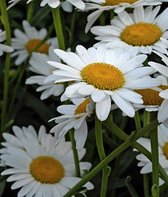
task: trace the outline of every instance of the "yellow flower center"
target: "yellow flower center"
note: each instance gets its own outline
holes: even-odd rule
[[[120,88],[124,85],[125,81],[125,79],[123,73],[116,67],[110,64],[108,64],[99,62],[97,63],[93,63],[88,65],[82,69],[81,74],[82,77],[85,82],[101,90],[112,90],[110,91],[116,90]]]
[[[30,167],[30,172],[31,174],[35,179],[36,180],[42,183],[51,184],[53,184],[59,182],[64,176],[64,168],[62,164],[59,161],[52,157],[48,156],[42,156],[35,158],[31,163],[29,169]]]
[[[33,40],[29,40],[26,44],[25,47],[29,53],[33,52],[34,51],[36,52],[48,54],[49,44],[47,43],[46,42],[40,45],[41,41],[40,39],[31,39]]]
[[[168,159],[168,142],[166,142],[162,148],[163,152],[164,156],[165,154],[166,159]]]
[[[160,106],[164,99],[159,96],[159,93],[161,92],[151,89],[143,89],[139,90],[135,90],[137,93],[141,95],[144,103],[142,104],[147,105],[158,105]],[[163,90],[164,90],[168,88],[168,86],[164,85],[158,87],[161,88]]]
[[[110,6],[119,5],[121,3],[128,3],[132,4],[138,0],[106,0],[104,4],[105,5],[112,5]]]
[[[81,103],[78,105],[76,109],[74,114],[77,114],[86,113],[86,109],[88,104],[90,104],[91,101],[90,98],[85,99],[82,103]]]
[[[149,23],[138,23],[136,24],[130,25],[126,27],[120,35],[120,39],[130,45],[137,46],[143,46],[152,45],[158,41],[162,35],[163,33],[159,27],[157,25]]]

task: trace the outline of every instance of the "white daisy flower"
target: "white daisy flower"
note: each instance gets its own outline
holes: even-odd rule
[[[60,6],[61,2],[60,0],[42,0],[41,4],[39,5],[44,6],[47,4],[51,7],[54,8],[58,8],[56,7]],[[77,8],[81,10],[83,10],[85,7],[85,3],[81,0],[67,0],[64,2],[67,2],[71,4]],[[65,4],[64,5],[65,7]]]
[[[8,53],[13,51],[13,48],[5,44],[2,44],[2,41],[3,43],[6,39],[6,34],[4,30],[3,32],[0,28],[0,56],[2,56],[4,52],[8,52]]]
[[[159,96],[163,98],[164,100],[161,105],[158,113],[158,118],[159,122],[164,122],[167,118],[168,120],[168,115],[167,111],[168,105],[168,86],[167,88],[160,92]],[[165,64],[166,65],[163,65],[159,63],[153,62],[149,62],[148,64],[156,70],[167,78],[168,81],[168,57],[162,54],[156,52],[158,56],[159,55],[160,56],[162,60]]]
[[[42,93],[40,97],[41,100],[47,99],[49,97],[53,95],[54,96],[58,96],[62,93],[64,89],[64,85],[62,84],[56,84],[54,83],[55,79],[54,80],[55,75],[53,75],[53,77],[51,81],[47,83],[44,83],[44,81],[47,77],[53,73],[51,72],[55,70],[55,67],[52,66],[47,63],[47,61],[51,60],[55,61],[60,62],[60,59],[55,55],[53,47],[51,46],[49,49],[49,55],[37,53],[33,53],[31,58],[29,62],[31,66],[30,67],[29,69],[33,72],[39,75],[37,75],[29,77],[26,81],[26,84],[37,84],[40,86],[36,89],[38,93],[39,92],[43,92]]]
[[[158,149],[159,153],[159,162],[163,169],[167,172],[168,172],[168,128],[162,124],[158,126],[158,141],[159,145]],[[144,155],[142,153],[138,155],[137,154],[136,159],[139,161],[138,166],[142,168],[140,172],[142,174],[144,174],[152,172],[152,164],[150,160]],[[136,141],[140,144],[150,152],[151,152],[151,144],[150,139],[146,138],[141,138]],[[163,183],[162,179],[161,181],[160,179],[160,184]],[[137,151],[136,149],[133,150]]]
[[[52,128],[50,132],[52,133],[54,132],[56,136],[58,136],[61,140],[70,129],[74,128],[74,137],[76,141],[76,146],[79,151],[84,145],[86,141],[88,133],[88,129],[86,119],[88,117],[93,113],[93,109],[94,107],[92,102],[90,98],[82,98],[80,99],[74,99],[72,100],[73,104],[66,105],[62,105],[57,108],[57,111],[63,115],[52,119],[53,121],[54,119],[56,123],[59,123],[54,127]]]
[[[6,141],[1,144],[5,147],[2,149],[0,149],[1,154],[1,158],[6,164],[8,168],[4,170],[1,174],[2,176],[7,175],[9,176],[7,180],[9,182],[14,182],[11,187],[11,189],[16,189],[20,188],[18,193],[18,197],[28,197],[32,196],[49,197],[55,196],[62,197],[70,189],[77,183],[82,179],[75,176],[75,168],[72,148],[71,147],[71,143],[64,140],[58,141],[60,142],[55,145],[57,138],[46,133],[45,127],[41,126],[37,135],[36,132],[32,126],[20,128],[15,126],[13,128],[14,135],[8,133],[4,133],[3,136]],[[81,171],[83,172],[89,170],[91,166],[91,164],[87,162],[80,162]],[[78,152],[80,161],[82,159],[85,153],[85,149]],[[93,189],[93,185],[91,183],[87,183],[84,187],[88,189]]]
[[[63,2],[60,2],[60,5],[64,11],[68,12],[72,12],[73,8],[72,4],[67,1]],[[12,8],[14,6],[21,1],[23,0],[10,0],[9,3],[8,9]],[[48,0],[48,4],[51,4],[51,7],[55,5],[50,1],[52,0]],[[43,4],[45,3],[46,6],[45,0],[43,0],[40,5],[43,6],[45,6]],[[28,3],[32,1],[34,0],[27,0],[27,4]]]
[[[154,5],[158,5],[162,3],[163,2],[168,2],[168,0],[85,0],[90,3],[86,3],[85,11],[96,10],[87,17],[87,22],[88,22],[86,26],[85,31],[88,32],[88,31],[93,24],[98,18],[102,13],[104,11],[110,10],[114,10],[115,13],[119,13],[123,11],[127,8],[134,8],[142,6]]]
[[[36,28],[31,26],[27,21],[23,21],[23,26],[24,32],[20,31],[19,29],[15,29],[14,34],[15,36],[16,37],[12,39],[12,46],[16,51],[12,54],[13,58],[14,56],[18,56],[15,62],[16,65],[18,65],[25,61],[28,57],[33,51],[45,54],[48,54],[49,47],[52,43],[53,39],[47,41],[43,43],[39,47],[38,46],[46,36],[47,34],[47,33],[46,29],[42,29],[39,31],[36,30]],[[37,50],[36,47],[38,47]]]
[[[158,111],[164,99],[161,97],[159,95],[160,92],[168,88],[168,82],[167,78],[162,75],[160,75],[156,77],[156,78],[161,81],[161,85],[159,86],[158,87],[139,90],[135,90],[138,94],[142,95],[143,103],[144,104],[134,104],[134,106],[137,110],[145,108],[146,111],[150,112],[154,111]]]
[[[133,117],[135,113],[134,109],[131,103],[135,103],[139,104],[143,102],[140,95],[134,92],[133,89],[142,89],[160,85],[159,81],[148,76],[155,71],[149,67],[143,67],[143,63],[147,57],[146,55],[138,55],[136,56],[131,53],[120,50],[109,50],[103,46],[99,46],[96,48],[92,47],[87,50],[82,46],[77,46],[76,50],[76,54],[71,52],[67,52],[57,49],[54,50],[57,55],[65,62],[65,64],[51,61],[47,62],[60,70],[52,72],[59,78],[54,82],[57,83],[71,81],[75,82],[67,87],[64,94],[69,98],[76,98],[80,95],[82,97],[91,96],[91,98],[96,104],[96,113],[99,119],[103,121],[107,118],[110,112],[111,108],[111,100],[124,112],[129,116]]]
[[[167,54],[168,42],[168,24],[166,18],[168,18],[168,9],[164,10],[161,14],[157,16],[161,6],[154,7],[150,6],[145,8],[141,7],[134,8],[133,15],[131,12],[130,14],[125,11],[121,12],[115,18],[111,20],[111,25],[103,26],[96,26],[91,28],[91,32],[97,36],[96,39],[102,41],[99,43],[106,43],[107,47],[114,48],[122,48],[126,50],[130,50],[138,53],[151,54],[153,50],[158,51],[162,53]]]

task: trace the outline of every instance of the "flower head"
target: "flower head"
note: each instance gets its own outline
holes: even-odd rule
[[[6,141],[1,144],[5,147],[0,150],[0,157],[6,165],[7,169],[5,169],[0,175],[9,175],[7,181],[14,182],[11,187],[12,189],[16,189],[20,188],[18,195],[20,197],[27,196],[42,196],[40,197],[56,196],[61,197],[81,179],[75,176],[75,168],[73,156],[73,153],[70,142],[67,142],[63,139],[56,144],[57,138],[50,135],[46,133],[45,128],[41,125],[38,135],[32,126],[20,128],[15,126],[13,128],[14,135],[6,133],[2,134]],[[90,163],[84,162],[80,162],[81,170],[83,172],[87,170],[91,167]],[[85,153],[85,149],[81,149],[78,153],[80,161]],[[92,189],[93,185],[90,183],[86,183],[85,186],[88,189]]]
[[[93,113],[93,109],[94,107],[92,102],[90,98],[86,98],[74,99],[72,100],[73,104],[66,105],[62,105],[57,108],[58,112],[64,115],[52,119],[53,121],[54,119],[56,123],[59,123],[54,127],[52,128],[50,132],[52,133],[54,132],[56,136],[60,139],[71,129],[74,128],[74,137],[76,141],[76,146],[79,151],[84,145],[87,138],[88,132],[87,124],[86,119],[88,117]]]
[[[8,52],[8,53],[13,51],[13,48],[5,44],[2,44],[2,41],[3,43],[6,39],[6,34],[4,30],[3,32],[0,28],[0,56],[3,55],[4,52]]]
[[[144,62],[146,58],[146,55],[138,55],[136,56],[131,53],[120,50],[109,50],[103,46],[100,46],[96,48],[91,47],[88,50],[81,46],[77,46],[76,50],[76,54],[71,52],[65,52],[59,49],[55,49],[55,53],[66,63],[64,64],[51,61],[48,63],[58,68],[59,70],[52,72],[59,78],[54,82],[56,83],[72,81],[73,83],[69,85],[66,89],[64,94],[69,98],[74,98],[81,97],[90,96],[93,101],[96,105],[96,113],[99,119],[103,121],[107,118],[111,109],[111,100],[124,112],[129,116],[133,117],[135,113],[134,109],[131,103],[135,103],[139,104],[143,102],[140,95],[133,91],[133,89],[141,89],[156,86],[161,84],[156,79],[152,79],[149,75],[155,71],[149,67],[142,67]]]
[[[39,31],[36,30],[36,28],[31,26],[27,21],[23,21],[23,26],[24,32],[21,31],[17,29],[16,28],[14,32],[15,38],[12,39],[12,46],[16,51],[12,54],[13,58],[14,56],[18,56],[15,62],[16,65],[18,65],[25,61],[32,52],[38,52],[44,54],[48,54],[49,48],[52,43],[53,40],[52,39],[45,42],[43,42],[43,40],[47,34],[47,33],[46,29],[42,29]]]
[[[163,98],[164,100],[161,105],[158,113],[158,118],[159,122],[162,122],[166,120],[167,118],[168,120],[168,115],[167,111],[168,105],[168,87],[166,88],[162,91],[160,92],[159,96]],[[155,69],[167,78],[168,81],[168,57],[164,55],[157,52],[156,51],[157,55],[159,55],[160,56],[162,60],[165,64],[165,65],[155,62],[149,62],[149,65]]]
[[[118,14],[115,18],[111,20],[111,25],[103,26],[96,26],[91,28],[91,32],[97,36],[96,39],[101,41],[101,43],[106,43],[107,47],[114,48],[122,48],[126,50],[130,50],[139,53],[150,54],[154,51],[158,51],[164,54],[167,54],[168,43],[167,38],[168,29],[168,25],[165,19],[168,17],[168,9],[164,10],[159,16],[158,14],[160,7],[158,6],[154,8],[151,6],[145,8],[141,7],[134,8],[133,14],[128,12],[124,11]]]
[[[45,83],[44,82],[47,77],[48,76],[52,74],[52,71],[56,70],[55,67],[52,66],[47,63],[47,61],[51,60],[60,62],[60,60],[55,54],[53,50],[53,49],[52,45],[49,49],[49,51],[48,55],[39,53],[35,53],[33,52],[32,56],[29,62],[31,66],[29,69],[35,73],[38,74],[30,77],[26,80],[26,84],[38,84],[39,86],[37,89],[38,92],[42,92],[40,99],[43,100],[53,95],[54,96],[58,96],[62,93],[64,89],[64,85],[62,84],[54,84],[55,79],[54,78],[55,75],[54,74],[52,80],[49,81],[51,82]]]
[[[68,12],[72,12],[73,8],[73,2],[72,4],[68,1],[61,2],[58,0],[53,1],[49,0],[47,0],[47,2],[43,0],[42,0],[40,4],[41,7],[42,5],[42,7],[46,5],[49,5],[50,7],[55,8],[59,6],[61,6],[64,11]],[[8,9],[12,8],[14,6],[21,1],[23,0],[10,0],[9,3]],[[34,0],[27,0],[27,3],[29,3]],[[78,7],[80,6],[79,4]]]
[[[164,100],[159,94],[160,94],[160,92],[168,88],[168,82],[167,78],[162,75],[158,75],[156,78],[161,81],[161,85],[157,87],[153,88],[144,89],[140,90],[134,90],[141,95],[142,95],[143,103],[144,104],[134,104],[135,108],[140,109],[145,108],[145,110],[150,112],[153,111],[158,111],[161,105]]]
[[[168,166],[168,127],[166,127],[162,124],[158,126],[158,138],[159,148],[158,146],[159,154],[159,162],[163,169],[167,172]],[[142,168],[140,172],[142,174],[144,174],[152,172],[152,164],[150,160],[144,155],[141,153],[136,156],[136,158],[139,162],[138,161],[138,166]],[[151,144],[150,139],[146,138],[141,138],[136,141],[140,144],[150,152],[151,152]],[[160,180],[160,184],[164,183],[162,182],[164,181]]]
[[[63,8],[67,8],[65,7],[69,6],[69,4],[74,6],[79,9],[82,10],[85,8],[85,2],[84,4],[83,0],[67,0],[65,1],[66,5],[64,4],[63,3]],[[57,8],[61,3],[61,1],[59,0],[42,0],[41,4],[39,5],[44,6],[47,4],[51,7],[53,8]]]
[[[168,2],[168,0],[87,0],[88,3],[86,3],[85,11],[94,10],[96,10],[88,16],[87,20],[88,22],[86,26],[85,31],[87,32],[93,24],[102,13],[103,11],[110,10],[114,10],[115,13],[120,13],[126,9],[127,8],[136,8],[142,6],[154,5],[158,5],[162,3],[163,2]]]

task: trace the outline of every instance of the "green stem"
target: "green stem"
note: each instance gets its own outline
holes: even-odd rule
[[[76,176],[80,177],[81,176],[80,171],[79,160],[78,156],[78,152],[76,148],[76,142],[74,138],[74,132],[72,129],[68,132],[70,133],[70,138],[72,146],[73,153],[75,166],[76,174]]]
[[[33,1],[29,3],[28,6],[27,16],[27,20],[30,24],[31,23],[33,16],[35,5],[35,1]]]
[[[27,63],[26,61],[24,65],[20,65],[19,67],[18,74],[19,75],[17,79],[16,83],[13,90],[10,104],[9,109],[9,114],[12,114],[13,106],[15,99],[18,88],[22,78],[25,71],[26,65],[27,67]]]
[[[143,174],[143,179],[144,193],[144,197],[149,197],[149,188],[148,175],[147,174]]]
[[[143,174],[143,178],[144,192],[144,197],[149,197],[149,186],[148,175],[147,174]],[[146,125],[150,124],[150,112],[144,111],[143,118],[143,127],[148,126]]]
[[[144,192],[144,197],[149,197],[149,186],[148,179],[146,174],[143,174],[143,178]],[[141,126],[139,113],[138,110],[135,114],[134,121],[135,119],[135,122],[136,130],[140,130],[141,128]],[[146,125],[150,122],[146,121],[146,119],[143,119],[143,127],[148,126]],[[146,115],[145,117],[147,117]]]
[[[134,119],[136,128],[136,130],[140,130],[141,128],[140,118],[139,113],[140,112],[136,111]]]
[[[161,185],[159,189],[160,193],[166,192],[164,191],[167,190],[167,183],[166,185],[165,183]]]
[[[150,112],[144,111],[143,120],[143,125],[145,126],[149,124],[150,122]]]
[[[104,124],[108,129],[110,131],[120,138],[123,141],[127,139],[128,135],[124,132],[115,124],[108,118],[104,123]],[[135,141],[139,138],[143,136],[152,130],[157,128],[158,124],[157,120],[154,120],[148,125],[137,132],[135,136]],[[131,146],[133,147],[143,154],[150,160],[152,160],[151,153],[142,146],[136,142],[133,142]],[[168,187],[168,176],[164,169],[162,168],[160,164],[159,165],[159,171],[161,176],[164,180]]]
[[[101,161],[102,160],[106,157],[106,155],[104,149],[103,143],[102,128],[102,123],[96,116],[95,121],[95,128],[96,142],[99,155]]]
[[[71,21],[70,32],[69,45],[72,49],[74,41],[75,40],[74,37],[75,34],[74,33],[75,28],[76,20],[77,17],[76,17],[78,13],[76,12],[78,11],[74,10]]]
[[[150,133],[151,143],[152,160],[152,177],[153,185],[155,189],[153,196],[155,197],[159,197],[159,161],[158,146],[158,134],[157,129],[153,129]]]
[[[5,130],[4,129],[4,126],[7,121],[7,114],[8,98],[9,82],[9,78],[10,60],[11,60],[10,55],[8,52],[6,55],[4,71],[4,82],[3,99],[2,111],[1,122],[1,131]],[[6,4],[6,0],[1,0],[0,8],[1,8],[2,19],[4,27],[6,34],[6,43],[9,45],[11,45],[11,33],[9,21],[7,10]]]
[[[103,138],[102,127],[102,123],[96,116],[95,121],[95,128],[96,142],[97,148],[99,155],[101,161],[106,158],[106,156],[103,144]],[[106,165],[106,167],[102,169],[102,178],[101,189],[101,193],[100,197],[106,197],[107,186],[109,173],[110,173],[110,167],[107,167]]]
[[[63,50],[65,50],[65,44],[63,32],[60,13],[60,8],[58,7],[54,9],[52,9],[53,20],[54,22],[55,30],[56,32],[59,45],[59,48]]]
[[[85,184],[95,176],[96,176],[97,173],[103,169],[103,168],[120,154],[124,151],[130,146],[131,146],[131,142],[134,141],[134,133],[130,135],[124,143],[123,143],[117,148],[112,152],[103,160],[93,169],[80,180],[82,181],[80,181],[68,192],[63,196],[65,197],[70,197]]]

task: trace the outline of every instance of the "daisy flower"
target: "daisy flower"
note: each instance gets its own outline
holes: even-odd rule
[[[85,1],[89,3],[86,3],[85,11],[96,10],[87,17],[87,22],[88,22],[86,26],[85,31],[88,32],[88,31],[93,24],[98,18],[102,13],[104,11],[110,10],[114,10],[115,13],[119,13],[126,9],[127,8],[134,8],[142,6],[154,5],[158,5],[162,3],[163,2],[168,2],[168,0],[87,0]]]
[[[3,32],[0,28],[0,56],[2,56],[4,52],[8,52],[8,53],[13,51],[13,48],[5,44],[2,44],[2,41],[3,43],[6,39],[6,34],[4,30]]]
[[[45,127],[41,126],[39,130],[38,135],[32,126],[20,128],[14,125],[13,129],[14,135],[8,133],[4,133],[3,136],[6,141],[1,144],[5,147],[0,150],[1,154],[1,158],[5,163],[7,167],[1,174],[2,176],[6,175],[10,176],[7,179],[8,182],[14,182],[11,187],[11,189],[16,189],[20,188],[18,193],[18,197],[28,197],[32,196],[49,197],[55,196],[62,197],[70,189],[77,183],[82,179],[75,176],[75,166],[74,162],[73,153],[70,142],[67,142],[63,139],[56,144],[57,138],[50,135],[46,133]],[[81,171],[83,172],[89,170],[91,166],[91,164],[87,162],[80,162]],[[85,149],[78,152],[80,161],[82,159],[85,153]],[[88,183],[84,186],[88,189],[93,189],[93,185],[90,183]]]
[[[158,126],[158,142],[159,148],[158,146],[159,154],[159,162],[163,169],[168,172],[168,128],[162,124]],[[139,161],[138,166],[142,168],[140,172],[142,174],[144,174],[152,172],[152,164],[150,160],[144,155],[142,154],[140,154],[136,156],[136,159]],[[136,141],[140,144],[150,152],[151,152],[151,144],[150,139],[146,138],[141,138]],[[164,183],[162,182],[164,181],[160,180],[160,184]],[[135,151],[137,151],[136,148]]]
[[[158,111],[164,99],[161,97],[159,95],[160,92],[168,88],[168,82],[167,77],[166,79],[163,75],[159,75],[158,77],[157,75],[157,79],[161,81],[161,85],[157,87],[153,88],[149,89],[151,88],[139,90],[135,90],[138,94],[142,95],[143,103],[144,104],[134,104],[134,107],[138,109],[142,109],[145,108],[145,110],[149,112],[154,111]]]
[[[167,111],[168,105],[168,86],[167,88],[160,92],[159,95],[159,96],[163,98],[164,100],[161,105],[158,113],[158,118],[159,122],[162,122],[166,120],[167,118],[168,120],[168,115]],[[161,58],[164,64],[165,62],[165,65],[159,63],[153,62],[152,61],[148,63],[148,64],[163,75],[168,79],[168,57],[160,53],[155,52],[161,57]]]
[[[58,136],[61,140],[70,129],[74,128],[74,137],[76,141],[76,146],[79,151],[84,145],[86,141],[88,133],[88,131],[86,119],[88,117],[93,113],[93,109],[94,107],[92,102],[90,98],[81,98],[79,99],[74,99],[72,100],[73,104],[66,105],[62,105],[57,108],[57,111],[63,115],[52,119],[53,121],[54,119],[56,123],[59,123],[54,127],[52,128],[50,132],[52,133],[54,132],[56,136]]]
[[[141,7],[137,7],[134,9],[133,14],[131,12],[130,14],[125,11],[121,12],[115,18],[111,20],[111,25],[103,26],[96,26],[91,28],[91,32],[97,36],[96,39],[101,41],[102,43],[106,43],[107,47],[114,48],[122,48],[126,50],[130,50],[138,53],[151,54],[153,50],[158,51],[162,53],[167,54],[168,42],[168,24],[166,18],[168,18],[168,9],[165,9],[159,16],[158,13],[160,9],[160,6],[154,7],[150,6],[145,8]]]
[[[140,95],[133,91],[133,89],[142,89],[160,85],[159,81],[148,76],[155,71],[150,67],[143,67],[143,63],[147,57],[146,55],[138,55],[136,56],[131,53],[120,50],[114,50],[108,49],[103,46],[99,46],[96,48],[92,47],[87,50],[82,46],[78,45],[76,49],[76,53],[67,52],[57,49],[54,50],[57,55],[62,59],[65,64],[52,61],[47,62],[60,70],[52,72],[59,78],[54,82],[56,83],[72,81],[73,83],[69,85],[66,89],[64,94],[69,98],[76,98],[80,96],[85,97],[90,96],[93,101],[96,105],[96,113],[98,118],[102,121],[106,120],[110,112],[111,108],[111,100],[124,112],[129,116],[133,117],[135,113],[132,103],[137,103],[141,104],[143,102]]]
[[[15,62],[16,65],[18,65],[25,61],[28,57],[33,51],[45,54],[48,54],[49,47],[51,43],[52,39],[45,42],[40,45],[40,44],[45,37],[46,37],[47,33],[46,29],[42,29],[39,31],[36,30],[36,28],[31,26],[27,21],[23,21],[23,26],[24,32],[20,31],[19,29],[15,29],[14,33],[15,37],[16,38],[12,38],[12,46],[16,51],[12,54],[13,58],[14,56],[18,56]]]
[[[73,8],[72,4],[67,1],[63,2],[60,2],[60,4],[63,10],[67,12],[72,12]],[[23,0],[10,0],[9,3],[8,9],[12,8],[14,6],[21,1]],[[52,3],[51,0],[48,0],[47,3],[45,3],[45,0],[43,0],[40,5],[41,6],[45,6],[43,4],[47,5],[46,4],[48,3],[49,6],[49,3],[51,8],[53,5],[53,9],[55,4],[56,6],[56,3]],[[29,3],[34,0],[28,0],[27,3]],[[57,0],[54,1],[56,2]]]
[[[50,76],[55,69],[56,68],[52,66],[47,63],[47,61],[51,60],[55,61],[60,62],[60,59],[55,55],[53,47],[51,46],[49,49],[49,53],[48,55],[39,53],[33,53],[31,58],[29,62],[31,66],[30,67],[29,69],[33,72],[38,74],[30,77],[26,80],[26,84],[36,84],[40,86],[36,89],[37,92],[41,92],[42,90],[42,93],[40,97],[41,100],[47,99],[49,97],[53,95],[54,96],[58,96],[62,93],[64,89],[64,85],[62,84],[54,84],[55,79],[53,77],[51,81],[47,83],[44,83],[44,81],[49,74]],[[54,76],[56,75],[52,75]]]
[[[51,7],[53,8],[57,8],[61,3],[61,1],[59,0],[42,0],[41,4],[39,5],[44,6],[47,4]],[[71,4],[77,8],[81,10],[83,10],[85,7],[85,3],[81,0],[67,0],[64,2],[67,2]],[[66,6],[65,3],[64,6]]]

